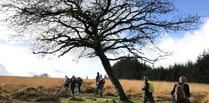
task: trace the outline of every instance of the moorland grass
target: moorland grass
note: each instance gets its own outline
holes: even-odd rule
[[[4,76],[0,76],[0,103],[47,103],[101,103],[111,103],[118,102],[118,99],[117,94],[110,80],[107,79],[104,88],[104,97],[100,98],[101,97],[94,96],[95,86],[95,81],[94,79],[90,80],[84,80],[83,87],[82,85],[82,90],[83,94],[79,95],[76,95],[74,98],[70,97],[67,98],[63,97],[57,96],[57,93],[61,92],[64,88],[63,87],[63,82],[64,78],[45,78],[23,77],[16,77]],[[143,93],[144,92],[140,89],[143,87],[143,81],[139,80],[120,80],[121,84],[129,98],[135,103],[142,103]],[[170,94],[170,92],[176,82],[157,81],[153,81],[155,89],[154,94],[153,94],[156,101],[156,103],[170,103],[170,102],[172,98]],[[190,87],[191,95],[190,99],[192,103],[208,103],[209,101],[209,85],[207,84],[193,83],[189,83]]]

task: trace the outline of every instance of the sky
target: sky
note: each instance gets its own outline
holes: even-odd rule
[[[36,55],[32,54],[31,47],[22,41],[16,41],[12,40],[9,36],[11,34],[16,34],[12,30],[0,24],[0,61],[1,67],[4,67],[11,75],[20,76],[29,76],[38,75],[44,73],[48,73],[52,77],[64,77],[65,75],[72,76],[72,75],[79,76],[86,78],[88,75],[88,78],[95,78],[96,72],[99,72],[105,76],[105,72],[99,59],[97,58],[82,58],[78,60],[75,60],[74,56],[70,55],[66,55],[59,58],[41,58]],[[163,50],[172,52],[172,55],[167,57],[166,58],[155,63],[155,66],[162,66],[167,67],[175,63],[179,63],[181,64],[186,62],[191,61],[195,62],[197,58],[204,50],[209,50],[209,8],[208,3],[209,5],[209,0],[173,0],[176,8],[185,13],[194,14],[198,14],[201,18],[202,23],[198,29],[193,31],[187,31],[176,34],[165,34],[161,41],[157,45]],[[1,20],[1,15],[0,18]]]

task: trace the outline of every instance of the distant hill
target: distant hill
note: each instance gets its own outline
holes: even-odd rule
[[[9,75],[10,74],[2,64],[0,64],[0,75]]]

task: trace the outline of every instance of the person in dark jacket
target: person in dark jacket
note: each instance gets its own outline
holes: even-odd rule
[[[99,87],[100,76],[99,72],[97,72],[96,81],[96,95],[98,95]]]
[[[78,92],[80,95],[81,91],[81,86],[83,81],[81,77],[78,77],[77,80]]]
[[[98,90],[99,88],[98,92],[100,97],[102,97],[103,93],[103,90],[105,82],[104,77],[103,79],[101,74],[100,76],[100,81],[99,79]]]
[[[155,102],[152,94],[153,93],[148,91],[149,87],[148,81],[148,77],[144,76],[143,80],[144,78],[144,87],[141,89],[144,90],[144,98],[143,103],[147,103],[148,99],[150,102],[151,103],[155,103]]]
[[[171,94],[173,97],[173,103],[190,103],[189,96],[190,98],[190,90],[189,85],[185,82],[187,81],[185,76],[180,76],[179,78],[179,82],[176,84],[174,86],[171,92]],[[177,92],[176,94],[177,90],[177,86],[182,86],[183,88],[183,94],[182,92],[184,99],[178,100],[177,97]]]
[[[75,78],[74,74],[70,80],[70,84],[71,82],[70,86],[72,94],[72,96],[73,96],[75,92],[76,80],[76,76]]]

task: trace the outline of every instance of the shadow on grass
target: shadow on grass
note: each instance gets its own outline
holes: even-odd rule
[[[73,97],[68,100],[73,101],[81,102],[85,101],[85,99],[76,97]]]
[[[41,102],[46,103],[61,103],[61,102],[58,97],[52,96],[46,97],[45,96],[41,97],[36,98],[36,100],[34,101],[40,102],[43,103]]]
[[[66,103],[118,103],[118,101],[112,98],[102,97],[103,98],[97,97],[88,97],[84,96],[86,97],[73,97],[67,100],[69,101]]]

